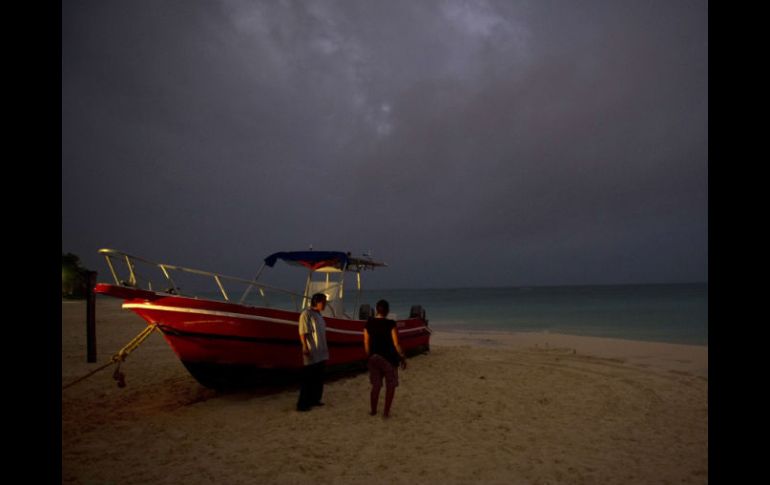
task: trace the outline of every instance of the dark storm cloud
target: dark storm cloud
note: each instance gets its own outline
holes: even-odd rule
[[[63,4],[62,119],[63,250],[78,252],[89,263],[97,247],[113,246],[150,257],[247,276],[272,251],[307,247],[372,250],[392,265],[378,280],[383,286],[644,282],[705,280],[707,272],[707,4],[703,2],[503,2],[481,1],[389,2],[67,2]]]

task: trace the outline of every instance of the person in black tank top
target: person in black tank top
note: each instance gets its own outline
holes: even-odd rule
[[[389,312],[389,303],[385,300],[379,300],[376,305],[376,317],[368,319],[364,332],[364,343],[368,358],[368,365],[372,387],[370,395],[370,415],[376,415],[380,391],[385,378],[386,388],[384,415],[387,419],[390,415],[390,410],[398,382],[398,366],[400,365],[402,369],[406,369],[406,360],[398,341],[397,325],[395,321],[386,318]]]

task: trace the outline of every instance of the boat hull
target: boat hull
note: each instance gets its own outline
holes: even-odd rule
[[[299,312],[173,295],[98,283],[94,292],[123,299],[123,308],[133,311],[151,325],[157,324],[167,342],[191,374],[204,385],[215,388],[216,374],[239,375],[268,371],[295,371],[303,367],[298,330]],[[366,361],[363,340],[364,320],[343,319],[325,316],[329,354],[328,366],[340,366]],[[418,317],[397,321],[399,341],[405,352],[412,354],[428,350],[431,332],[426,320]]]

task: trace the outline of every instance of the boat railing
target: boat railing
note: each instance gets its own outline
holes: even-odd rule
[[[217,290],[213,293],[221,294],[225,302],[231,302],[231,293],[227,291],[226,286],[238,285],[246,286],[238,303],[243,303],[251,292],[260,296],[262,304],[269,306],[268,293],[276,293],[289,298],[294,307],[298,310],[302,307],[301,303],[306,297],[302,294],[260,283],[256,279],[250,280],[197,269],[162,263],[155,262],[120,251],[112,249],[100,249],[98,253],[104,256],[116,285],[125,287],[140,288],[145,285],[147,290],[163,292],[176,295],[198,298],[200,296],[193,293],[184,293],[173,276],[188,275],[210,279],[209,284],[214,283]],[[152,270],[154,274],[150,275],[144,272],[145,268]],[[122,269],[123,279],[116,267]],[[153,277],[155,278],[156,288],[153,288]],[[164,284],[157,285],[159,278]]]

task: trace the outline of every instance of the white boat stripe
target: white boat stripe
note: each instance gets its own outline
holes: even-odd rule
[[[138,308],[145,309],[197,314],[219,316],[263,321],[288,325],[299,326],[297,321],[281,319],[238,313],[199,309],[184,308],[172,306],[158,305],[146,303],[124,303],[121,308],[128,309],[133,309]],[[354,331],[331,328],[327,327],[327,331],[345,334],[360,335],[364,331]],[[410,332],[423,330],[421,328],[415,328],[411,329],[400,329],[399,332]]]

